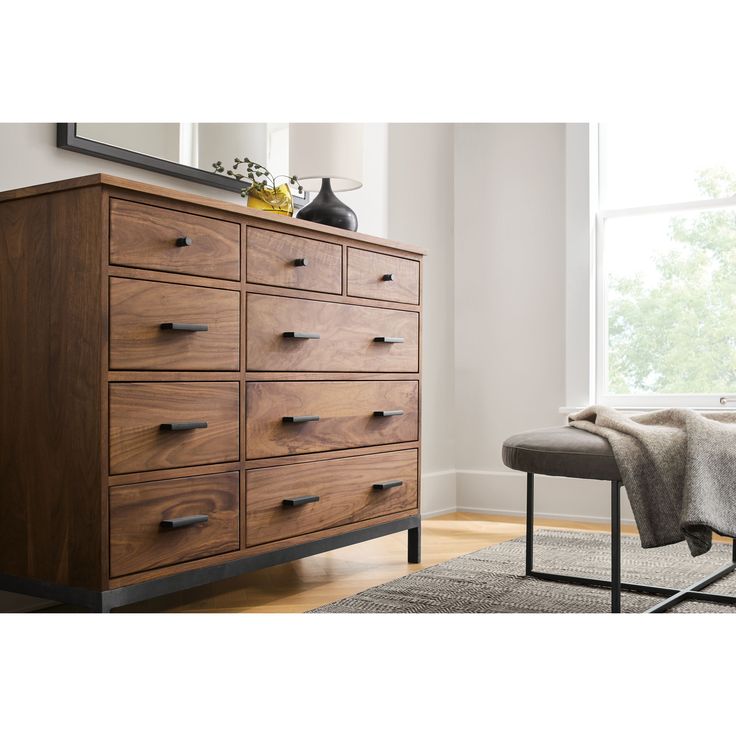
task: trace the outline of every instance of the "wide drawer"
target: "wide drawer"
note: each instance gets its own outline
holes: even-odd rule
[[[239,460],[239,382],[141,382],[137,383],[111,383],[109,389],[109,421],[110,473],[115,474],[198,465]]]
[[[209,370],[238,371],[239,365],[240,295],[235,291],[112,277],[110,281],[110,330],[109,363],[111,370]]]
[[[419,328],[419,315],[415,312],[359,306],[312,300],[248,294],[247,366],[250,371],[383,372],[417,372],[419,360],[418,340]]]
[[[348,296],[361,297],[414,304],[419,304],[420,282],[419,261],[353,248],[348,248],[347,291]]]
[[[120,199],[110,199],[110,260],[111,264],[232,280],[240,280],[240,228],[239,224]]]
[[[413,441],[418,440],[418,381],[331,381],[323,382],[279,381],[275,382],[248,382],[247,387],[246,454],[249,459],[280,456],[356,447]]]
[[[247,281],[253,283],[335,294],[342,294],[342,246],[303,237],[252,227],[247,227],[246,265]]]
[[[295,536],[417,508],[418,470],[416,449],[248,471],[246,482],[246,543],[249,547]]]
[[[239,549],[239,472],[225,473],[110,487],[110,575],[114,577],[232,551]]]

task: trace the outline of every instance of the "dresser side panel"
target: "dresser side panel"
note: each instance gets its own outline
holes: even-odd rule
[[[95,588],[104,584],[100,555],[102,536],[101,458],[101,356],[104,322],[101,288],[101,252],[104,236],[98,185],[0,202],[0,504],[0,572],[74,586]]]

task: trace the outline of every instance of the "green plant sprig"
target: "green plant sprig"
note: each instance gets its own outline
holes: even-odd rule
[[[264,166],[252,161],[246,157],[240,158],[235,156],[232,168],[227,170],[220,160],[212,164],[215,172],[220,174],[225,173],[240,182],[246,180],[250,182],[249,186],[241,188],[241,197],[247,197],[251,189],[260,192],[268,188],[276,190],[279,185],[277,183],[279,179],[286,179],[292,186],[296,186],[299,193],[303,194],[304,190],[296,176],[280,175],[275,176]],[[245,165],[245,174],[236,171],[240,165]]]

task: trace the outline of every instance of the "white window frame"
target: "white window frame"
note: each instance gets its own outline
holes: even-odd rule
[[[733,394],[665,394],[631,395],[613,395],[605,393],[608,352],[608,326],[605,283],[605,222],[615,218],[705,210],[736,206],[736,197],[681,202],[616,209],[600,209],[599,149],[598,142],[601,126],[590,124],[590,180],[593,192],[593,237],[591,261],[594,265],[594,281],[595,305],[593,357],[594,385],[594,403],[611,406],[621,409],[652,409],[674,406],[706,410],[733,409],[736,398]]]
[[[565,406],[560,407],[560,413],[566,414],[593,403],[595,399],[595,220],[594,214],[597,195],[597,128],[595,124],[581,123],[570,123],[565,125],[566,211],[566,281],[565,285],[566,305],[565,344]]]

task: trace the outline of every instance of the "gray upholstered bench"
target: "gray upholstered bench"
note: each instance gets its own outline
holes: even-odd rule
[[[621,581],[621,528],[620,503],[621,475],[609,443],[603,438],[580,429],[569,427],[556,427],[531,431],[510,437],[503,443],[502,458],[507,467],[527,473],[526,530],[526,576],[551,581],[578,585],[611,587],[611,612],[621,612],[621,590],[663,596],[665,600],[650,608],[648,612],[663,612],[686,599],[697,599],[720,603],[736,604],[736,597],[703,592],[705,588],[736,569],[736,539],[733,547],[732,562],[707,577],[682,590]],[[578,577],[552,572],[536,571],[533,566],[534,494],[534,474],[609,481],[611,490],[611,580]]]

